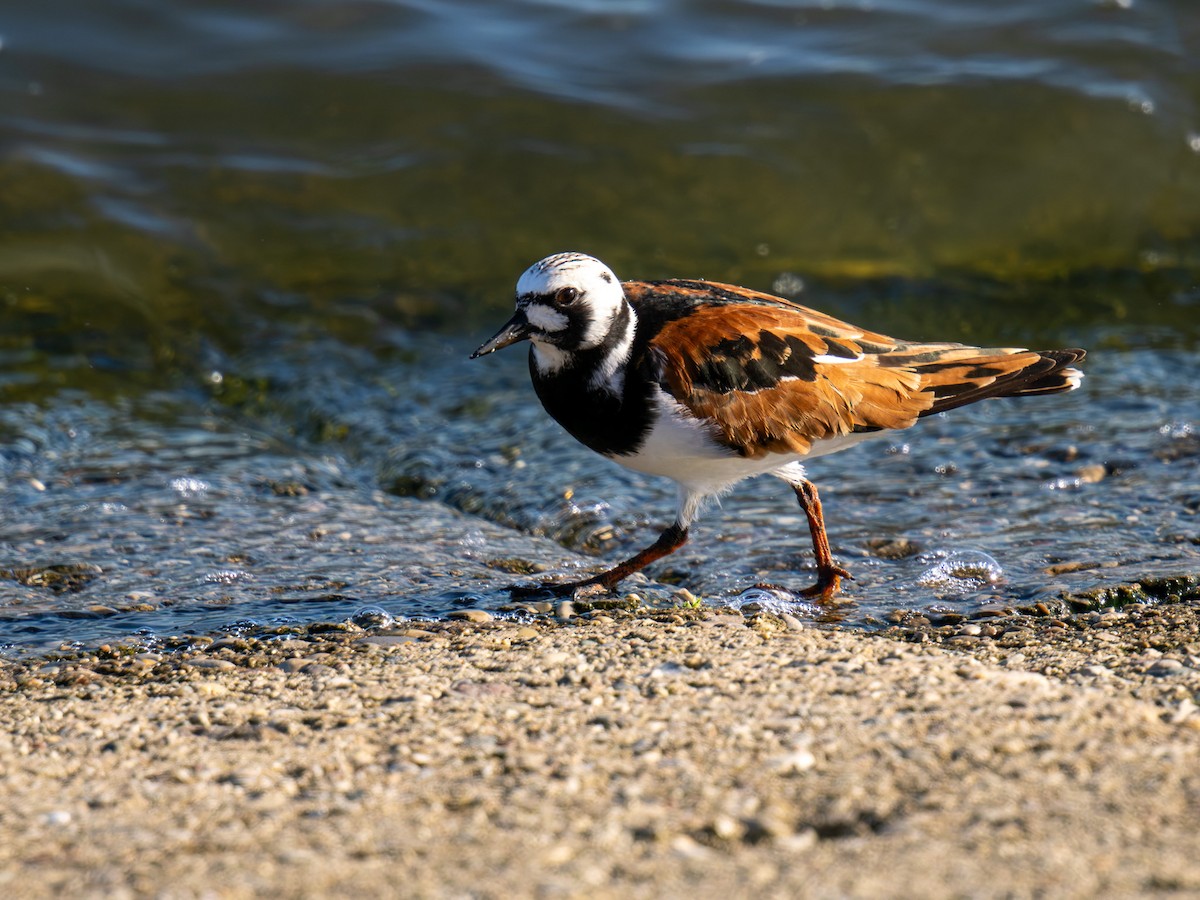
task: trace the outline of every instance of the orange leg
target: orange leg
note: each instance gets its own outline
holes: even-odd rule
[[[558,596],[571,594],[578,588],[595,585],[611,590],[617,583],[653,562],[674,552],[686,543],[689,530],[675,522],[663,532],[654,544],[613,568],[590,578],[579,581],[558,584],[546,583],[533,587],[516,586],[509,589],[512,597],[530,597],[549,593]]]
[[[815,585],[799,592],[803,596],[818,597],[823,600],[831,599],[840,589],[841,578],[853,580],[849,572],[834,563],[824,524],[822,507],[816,486],[812,482],[805,480],[799,484],[793,484],[793,488],[808,521],[818,570],[818,579]]]

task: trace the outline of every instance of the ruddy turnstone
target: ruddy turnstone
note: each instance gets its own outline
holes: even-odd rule
[[[817,489],[807,478],[801,461],[844,449],[881,432],[909,428],[921,417],[993,397],[1050,394],[1076,389],[1083,374],[1071,365],[1086,357],[1082,349],[1040,351],[904,341],[868,331],[779,297],[745,288],[700,280],[620,281],[606,265],[591,256],[570,252],[551,255],[525,270],[516,286],[516,314],[472,355],[474,359],[523,340],[531,341],[529,364],[534,388],[546,411],[583,445],[629,468],[674,479],[678,489],[676,519],[651,546],[609,570],[581,581],[544,584],[533,590],[565,594],[590,584],[610,589],[622,579],[680,548],[703,501],[754,475],[770,474],[791,485],[808,520],[817,566],[817,582],[801,594],[829,599],[850,574],[833,561]]]

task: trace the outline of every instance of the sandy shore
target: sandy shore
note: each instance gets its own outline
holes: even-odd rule
[[[883,636],[821,631],[776,619],[693,612],[577,617],[569,621],[452,623],[386,634],[329,631],[270,641],[225,640],[170,655],[102,653],[69,662],[0,664],[0,772],[3,784],[0,890],[5,897],[66,896],[568,896],[1118,896],[1200,891],[1200,640],[1194,603],[1065,621],[998,617],[982,635],[976,626]]]

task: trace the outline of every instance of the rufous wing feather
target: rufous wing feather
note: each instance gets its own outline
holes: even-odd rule
[[[954,343],[912,343],[869,332],[797,304],[728,285],[711,285],[713,305],[698,304],[693,312],[665,323],[651,343],[661,385],[698,417],[713,423],[718,439],[742,455],[758,457],[771,453],[805,454],[815,441],[856,433],[910,427],[919,417],[992,397],[1052,393],[1073,389],[1082,375],[1070,365],[1084,358],[1084,350],[1031,351],[1017,348],[977,348]],[[704,282],[669,283],[678,296],[697,301],[704,297]],[[658,285],[635,282],[635,299]]]

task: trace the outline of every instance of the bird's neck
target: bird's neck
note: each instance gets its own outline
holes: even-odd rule
[[[632,359],[636,366],[637,319],[634,310],[628,304],[617,314],[603,340],[594,347],[567,353],[555,348],[546,349],[535,342],[530,354],[530,367],[534,388],[546,411],[578,440],[596,452],[612,457],[634,453],[642,443],[651,426],[652,412],[650,385],[626,376]]]

